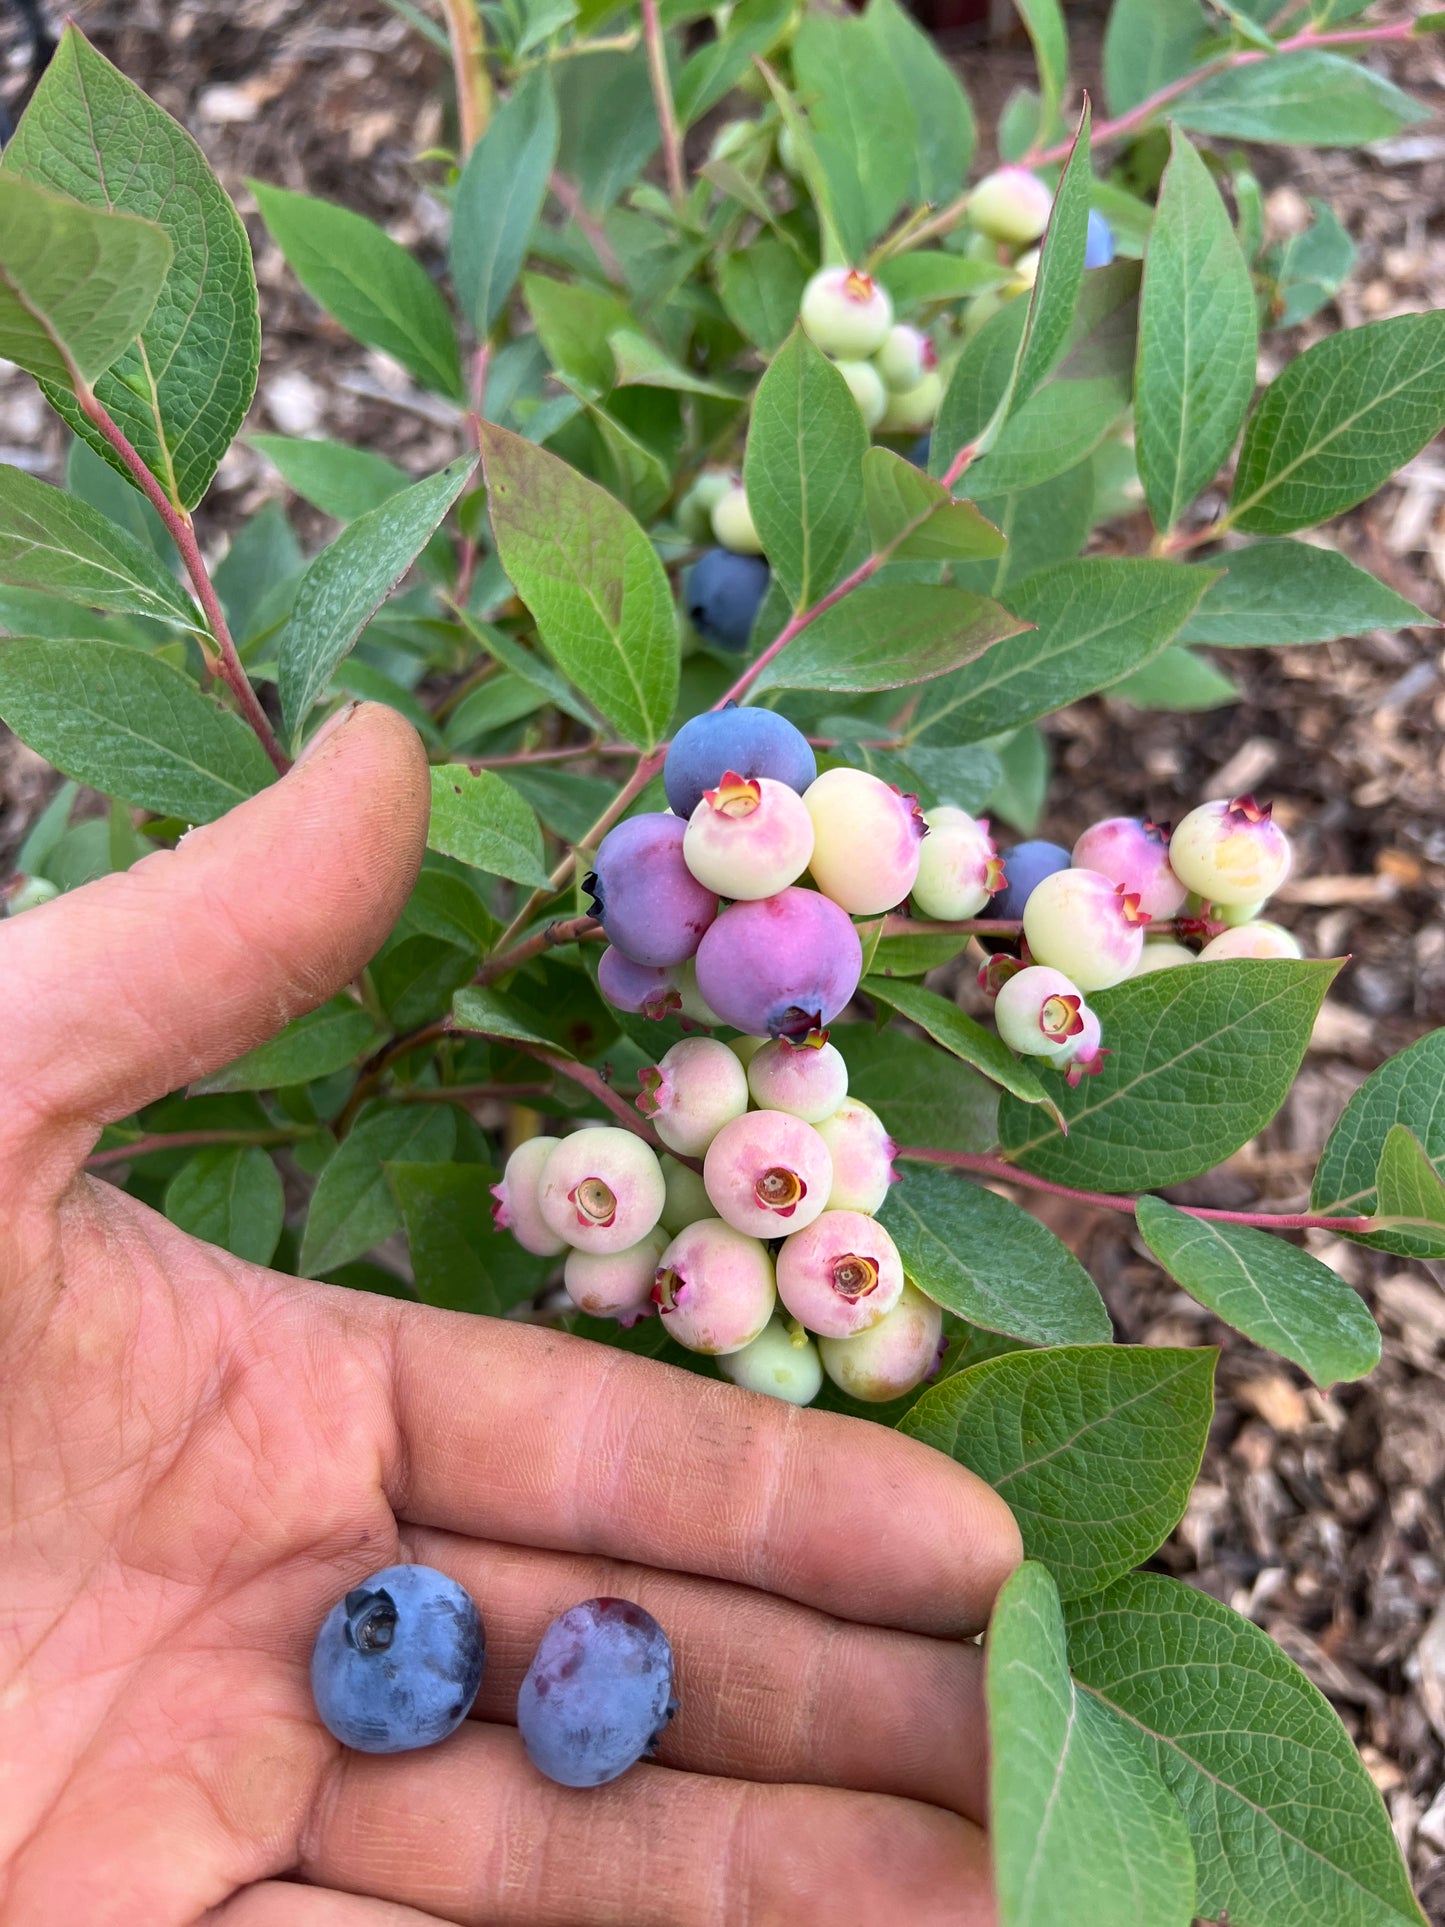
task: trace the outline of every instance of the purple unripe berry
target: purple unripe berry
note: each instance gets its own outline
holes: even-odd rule
[[[682,1156],[701,1156],[723,1125],[744,1114],[748,1104],[748,1077],[729,1046],[712,1038],[687,1038],[669,1048],[656,1066],[644,1068],[637,1074],[642,1088],[636,1104],[667,1148]]]
[[[841,1012],[855,992],[862,972],[862,945],[857,931],[844,911],[820,892],[793,886],[769,898],[730,905],[708,931],[697,953],[698,988],[723,1022],[751,1034],[804,1040],[811,1031],[823,1029]]]
[[[832,1116],[815,1127],[828,1149],[833,1166],[833,1182],[827,1202],[827,1209],[856,1211],[872,1214],[881,1208],[891,1186],[900,1177],[892,1162],[898,1148],[875,1112],[855,1097],[847,1097]]]
[[[770,778],[746,778],[728,770],[716,786],[705,791],[688,822],[683,845],[684,858],[694,877],[710,891],[739,901],[773,896],[796,881],[808,866],[814,846],[814,825],[802,798],[790,786]]]
[[[554,1136],[539,1135],[523,1142],[510,1155],[499,1183],[490,1188],[494,1200],[493,1218],[496,1229],[509,1231],[523,1249],[538,1256],[553,1256],[566,1248],[566,1240],[553,1231],[543,1218],[539,1202],[539,1187],[543,1169],[561,1140]]]
[[[703,1176],[708,1195],[720,1217],[737,1230],[757,1238],[780,1238],[811,1223],[824,1210],[832,1183],[831,1158],[817,1131],[800,1119],[780,1111],[761,1110],[740,1116],[722,1128],[706,1151]]]
[[[1187,965],[1197,961],[1196,955],[1184,945],[1172,940],[1163,939],[1159,940],[1146,940],[1139,961],[1131,975],[1135,977],[1151,974],[1156,971]]]
[[[799,1046],[784,1040],[768,1041],[752,1057],[747,1068],[747,1083],[753,1099],[760,1109],[784,1111],[815,1125],[832,1116],[847,1095],[848,1075],[845,1059],[831,1043],[814,1039]]]
[[[730,771],[747,778],[771,778],[802,794],[817,777],[815,752],[795,725],[774,710],[730,704],[722,710],[704,712],[683,724],[671,741],[664,764],[663,779],[668,805],[676,815],[687,822],[708,790],[716,787]]]
[[[891,909],[908,895],[917,877],[922,846],[927,830],[916,796],[907,795],[868,772],[843,766],[824,772],[803,796],[813,822],[816,839],[810,868],[820,891],[852,915],[870,915]]]
[[[671,1647],[658,1621],[634,1603],[614,1598],[597,1598],[570,1608],[547,1627],[520,1689],[517,1712],[518,1730],[534,1767],[555,1783],[570,1787],[598,1787],[617,1778],[641,1758],[651,1756],[677,1705]]]
[[[1129,976],[1139,961],[1147,918],[1136,897],[1099,872],[1073,868],[1045,878],[1032,893],[1024,912],[1024,933],[1034,960],[1064,972],[1083,992],[1107,988]]]
[[[808,1329],[824,1338],[846,1338],[877,1325],[900,1300],[904,1281],[901,1260],[889,1233],[873,1218],[857,1211],[826,1211],[815,1222],[786,1238],[777,1258],[777,1289],[785,1308]]]
[[[568,1295],[579,1310],[597,1318],[615,1318],[626,1327],[650,1311],[656,1272],[669,1235],[659,1224],[635,1245],[613,1254],[599,1254],[571,1249],[564,1264],[564,1283]]]
[[[760,1335],[740,1351],[719,1359],[719,1369],[724,1376],[742,1389],[782,1399],[798,1406],[810,1404],[822,1387],[823,1369],[817,1346],[795,1322],[791,1327],[774,1317]]]
[[[1205,803],[1189,813],[1175,831],[1169,848],[1173,867],[1186,886],[1210,902],[1233,904],[1257,902],[1272,895],[1289,874],[1292,850],[1284,833],[1272,820],[1271,805],[1259,805],[1251,795]]]
[[[616,1009],[657,1019],[676,1013],[681,1007],[681,997],[667,970],[661,967],[636,963],[612,945],[604,949],[598,964],[598,987],[605,999]]]
[[[968,201],[968,218],[972,226],[994,240],[1020,245],[1036,242],[1045,233],[1052,205],[1052,194],[1047,185],[1027,169],[1017,166],[1004,166],[981,180],[973,190]]]
[[[1115,259],[1115,243],[1112,230],[1106,218],[1096,209],[1090,209],[1088,216],[1087,233],[1084,266],[1086,270],[1107,266]]]
[[[892,301],[885,287],[861,270],[849,266],[819,269],[805,286],[800,305],[800,319],[805,331],[824,354],[836,358],[866,358],[877,352],[887,338],[893,322]]]
[[[700,1174],[672,1157],[664,1155],[660,1160],[665,1181],[665,1199],[659,1226],[672,1238],[690,1224],[716,1215]]]
[[[922,845],[912,896],[914,911],[922,917],[950,921],[977,917],[991,895],[1004,887],[1005,873],[989,831],[987,819],[977,820],[956,806],[942,805],[924,813],[929,833]]]
[[[575,1248],[605,1255],[620,1252],[639,1242],[659,1221],[665,1196],[663,1174],[652,1148],[628,1130],[590,1125],[559,1141],[542,1168],[538,1194],[539,1211],[547,1228]]]
[[[1072,1041],[1084,1034],[1084,997],[1076,984],[1056,969],[1036,964],[1014,974],[1000,987],[993,1010],[1000,1038],[1016,1052],[1056,1061],[1067,1054]]]
[[[906,1280],[899,1301],[878,1324],[849,1338],[821,1338],[819,1346],[823,1371],[843,1392],[865,1403],[882,1403],[911,1391],[938,1367],[942,1340],[942,1309]]]
[[[1204,945],[1200,953],[1200,961],[1246,958],[1259,959],[1284,958],[1296,959],[1304,955],[1301,946],[1292,934],[1273,922],[1258,920],[1230,928]]]
[[[741,651],[746,648],[756,616],[770,583],[770,569],[762,556],[738,553],[720,547],[707,550],[690,570],[685,583],[685,608],[698,637],[728,651]]]
[[[1169,864],[1169,830],[1147,818],[1115,817],[1091,825],[1078,837],[1071,856],[1074,867],[1096,871],[1140,898],[1140,906],[1150,920],[1171,918],[1178,913],[1188,892]]]
[[[708,1355],[723,1355],[740,1351],[767,1326],[777,1300],[773,1262],[762,1240],[742,1233],[719,1218],[705,1218],[684,1228],[666,1247],[657,1265],[652,1296],[666,1331],[689,1350]]]
[[[682,855],[686,824],[662,813],[645,813],[619,823],[603,839],[584,884],[610,943],[634,962],[659,968],[680,963],[695,954],[701,939],[717,916],[717,898],[692,876]]]
[[[1021,919],[1029,898],[1042,879],[1070,867],[1072,860],[1069,850],[1058,844],[1042,840],[1029,840],[1015,846],[1003,854],[1005,885],[990,901],[986,914],[1002,920]]]

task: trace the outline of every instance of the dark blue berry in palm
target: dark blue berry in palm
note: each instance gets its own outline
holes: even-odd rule
[[[702,639],[728,651],[745,650],[753,624],[770,582],[769,564],[759,556],[737,553],[720,547],[706,551],[689,572],[685,587],[685,604],[691,624]]]
[[[532,1763],[551,1780],[568,1787],[596,1787],[612,1781],[654,1750],[663,1730],[677,1708],[671,1647],[665,1633],[653,1617],[631,1601],[599,1597],[574,1606],[554,1620],[545,1632],[521,1687],[518,1702],[518,1727]]]
[[[351,1591],[330,1610],[317,1635],[311,1662],[311,1684],[318,1713],[329,1731],[346,1746],[368,1753],[393,1753],[432,1745],[448,1736],[465,1718],[475,1698],[483,1670],[485,1640],[477,1605],[459,1584],[435,1569],[411,1564],[383,1568]]]

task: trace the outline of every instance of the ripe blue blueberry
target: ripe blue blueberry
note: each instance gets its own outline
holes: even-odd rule
[[[1016,845],[1002,855],[1006,881],[1004,888],[992,896],[982,915],[1010,920],[1021,918],[1029,896],[1045,877],[1070,867],[1072,860],[1070,851],[1057,844],[1043,840],[1031,840]]]
[[[311,1661],[312,1691],[321,1721],[342,1744],[367,1753],[394,1753],[432,1745],[450,1735],[465,1718],[475,1698],[483,1670],[485,1640],[478,1608],[464,1589],[443,1573],[422,1565],[404,1564],[381,1569],[345,1595],[330,1611],[318,1632]]]
[[[745,650],[754,621],[770,582],[770,567],[761,556],[738,553],[719,547],[707,550],[689,572],[685,588],[685,608],[695,631],[704,640],[729,651]]]
[[[1113,233],[1105,217],[1097,209],[1091,209],[1088,216],[1087,236],[1084,265],[1087,270],[1109,265],[1115,257],[1115,245]]]
[[[604,837],[584,884],[610,943],[632,963],[667,968],[691,957],[717,913],[717,898],[693,878],[682,856],[686,822],[659,812],[648,812],[622,821]]]
[[[613,1597],[585,1601],[560,1615],[545,1631],[518,1695],[518,1726],[529,1756],[539,1771],[559,1785],[595,1788],[618,1777],[644,1756],[650,1756],[677,1707],[670,1642],[656,1620],[636,1604]]]
[[[906,452],[906,459],[914,466],[926,472],[931,456],[931,445],[932,433],[931,429],[917,437]]]
[[[776,710],[732,705],[695,716],[679,729],[668,750],[663,775],[668,806],[685,825],[708,790],[716,788],[729,770],[747,779],[771,778],[802,794],[817,777],[817,765],[813,750],[799,730]]]

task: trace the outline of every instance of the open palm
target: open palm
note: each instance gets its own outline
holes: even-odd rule
[[[283,1277],[199,1243],[81,1168],[101,1126],[237,1055],[343,985],[375,949],[404,903],[420,858],[427,808],[426,764],[410,729],[389,710],[360,709],[288,779],[181,846],[20,919],[0,933],[0,1199],[0,1917],[2,1923],[361,1927],[423,1920],[630,1927],[799,1923],[980,1927],[993,1919],[985,1861],[979,1653],[957,1637],[977,1625],[1019,1550],[1013,1522],[989,1489],[938,1454],[867,1424],[794,1409],[537,1328],[450,1314]],[[368,1572],[401,1557],[447,1569],[478,1599],[488,1634],[488,1662],[474,1716],[438,1749],[382,1759],[345,1753],[317,1723],[306,1683],[310,1641],[329,1603]],[[677,1650],[682,1708],[655,1764],[595,1793],[558,1789],[532,1771],[513,1727],[516,1690],[542,1628],[559,1609],[595,1592],[632,1596],[662,1619]]]

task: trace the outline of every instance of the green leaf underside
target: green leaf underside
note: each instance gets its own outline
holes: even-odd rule
[[[748,500],[769,563],[796,608],[808,607],[834,585],[863,509],[862,459],[869,444],[862,417],[843,378],[797,326],[767,367],[754,398],[743,471]]]
[[[1378,1206],[1382,1216],[1398,1221],[1393,1229],[1406,1229],[1423,1244],[1433,1240],[1432,1258],[1445,1257],[1445,1184],[1418,1140],[1404,1125],[1395,1124],[1387,1134],[1377,1170]]]
[[[993,1032],[978,1024],[948,999],[922,986],[871,975],[859,987],[867,994],[888,1005],[924,1030],[933,1040],[1026,1103],[1050,1105],[1050,1095],[1036,1072],[1012,1053]]]
[[[1265,1230],[1193,1217],[1158,1198],[1146,1194],[1138,1203],[1139,1232],[1161,1264],[1186,1291],[1227,1323],[1257,1343],[1297,1363],[1320,1387],[1365,1376],[1380,1361],[1380,1333],[1359,1295],[1321,1261]]]
[[[678,695],[678,642],[675,611],[665,572],[646,533],[616,501],[561,460],[503,429],[484,423],[481,432],[492,524],[502,564],[535,619],[543,641],[561,671],[627,740],[650,752],[666,735]]]
[[[480,340],[485,340],[505,307],[525,261],[530,238],[545,201],[559,140],[557,109],[549,68],[544,63],[525,76],[469,155],[456,189],[451,240],[451,265],[458,296]]]
[[[313,559],[298,590],[286,629],[278,642],[278,683],[283,712],[293,738],[297,737],[311,708],[325,692],[338,665],[350,651],[368,621],[416,559],[466,485],[476,465],[475,456],[465,456],[351,522],[332,543]]]
[[[968,667],[924,690],[914,715],[913,733],[925,740],[980,741],[1029,721],[1131,674],[1165,647],[1197,605],[1207,586],[1188,565],[1144,559],[1090,558],[1050,565],[1006,590],[1012,615],[1032,628],[995,646]]]
[[[895,1240],[907,1271],[925,1293],[973,1324],[1036,1344],[1108,1344],[1113,1328],[1092,1279],[1064,1245],[1037,1219],[997,1194],[937,1166],[908,1164],[878,1215]]]
[[[1370,1216],[1379,1212],[1378,1168],[1393,1126],[1402,1125],[1416,1138],[1437,1175],[1445,1165],[1445,1029],[1428,1034],[1377,1069],[1351,1097],[1324,1146],[1313,1180],[1310,1210],[1339,1216]],[[1357,1241],[1405,1256],[1431,1257],[1439,1238],[1432,1229],[1401,1227],[1359,1237]]]
[[[1044,1566],[1030,1561],[1009,1578],[996,1604],[988,1635],[986,1685],[990,1719],[990,1847],[1003,1927],[1058,1927],[1061,1897],[1067,1895],[1070,1927],[1187,1927],[1194,1910],[1193,1858],[1184,1817],[1127,1725],[1075,1684],[1069,1673],[1065,1628],[1057,1589]]]
[[[384,1167],[395,1161],[435,1162],[449,1159],[455,1146],[456,1118],[450,1107],[426,1104],[377,1109],[361,1116],[323,1169],[311,1200],[300,1250],[300,1269],[305,1276],[321,1276],[373,1249],[401,1226],[401,1214]]]
[[[1210,566],[1222,570],[1180,632],[1180,641],[1226,648],[1304,644],[1360,634],[1377,627],[1398,628],[1435,620],[1337,551],[1287,539],[1255,542],[1217,556]]]
[[[1215,74],[1171,104],[1168,111],[1178,125],[1200,133],[1246,140],[1327,147],[1359,145],[1385,138],[1428,116],[1428,111],[1382,76],[1339,54],[1319,49],[1300,49]]]
[[[272,1260],[283,1225],[285,1203],[282,1182],[271,1157],[258,1145],[203,1148],[171,1181],[164,1199],[165,1215],[182,1230],[252,1263],[265,1266]]]
[[[1068,1134],[1005,1094],[1000,1105],[1000,1136],[1007,1154],[1026,1168],[1057,1182],[1118,1193],[1183,1182],[1218,1164],[1264,1127],[1283,1101],[1301,1062],[1320,1004],[1339,966],[1338,960],[1224,960],[1188,965],[1124,982],[1090,997],[1110,1042],[1102,1072],[1057,1095]]]
[[[756,677],[754,695],[773,688],[860,692],[902,687],[945,676],[991,651],[1001,640],[1018,635],[1022,621],[995,601],[964,590],[934,585],[873,583],[857,589],[814,620]]]
[[[339,996],[295,1020],[276,1036],[220,1070],[196,1081],[191,1088],[195,1094],[266,1090],[300,1085],[331,1075],[354,1063],[382,1039],[374,1019],[349,997]]]
[[[0,642],[0,714],[21,740],[77,780],[138,806],[194,824],[215,819],[275,779],[273,769],[255,736],[238,715],[207,696],[179,669],[130,645],[110,640],[21,639]]]
[[[1006,1354],[932,1386],[910,1410],[899,1428],[937,1447],[978,1473],[1006,1499],[1018,1520],[1027,1556],[1045,1562],[1065,1599],[1097,1592],[1157,1550],[1182,1516],[1201,1461],[1213,1410],[1214,1350],[1126,1346],[1106,1342]]]
[[[1233,225],[1208,168],[1177,127],[1147,248],[1141,296],[1135,402],[1137,464],[1153,520],[1160,531],[1170,529],[1227,458],[1254,392],[1258,337],[1255,291]]]
[[[427,846],[473,867],[532,888],[547,886],[541,830],[531,806],[501,777],[488,769],[473,773],[457,763],[433,767],[431,774],[431,812]]]
[[[163,288],[136,344],[94,381],[96,393],[173,501],[186,511],[197,505],[247,413],[254,394],[260,355],[260,326],[254,270],[244,224],[191,136],[69,26],[4,155],[4,170],[73,197],[92,208],[122,212],[156,222],[170,238],[174,253]],[[70,398],[58,389],[46,391],[70,427],[124,474],[123,464]]]
[[[458,991],[453,1000],[453,1017],[456,1028],[498,1040],[537,1046],[559,1056],[570,1058],[574,1054],[558,1042],[537,1029],[534,1015],[499,992],[487,988],[469,987]]]
[[[1136,1572],[1099,1597],[1067,1607],[1070,1661],[1081,1685],[1132,1728],[1184,1811],[1196,1856],[1198,1912],[1203,1918],[1290,1927],[1420,1927],[1423,1917],[1414,1901],[1384,1807],[1333,1708],[1265,1632],[1199,1590],[1161,1576]]]
[[[154,617],[194,627],[200,619],[189,597],[151,549],[77,497],[45,483],[15,467],[0,464],[0,580],[16,587],[62,596],[91,607]]]

